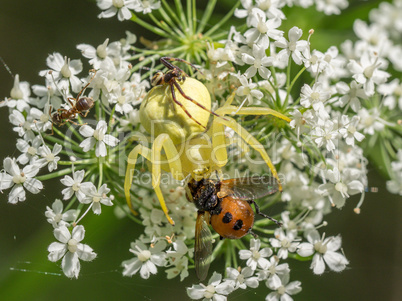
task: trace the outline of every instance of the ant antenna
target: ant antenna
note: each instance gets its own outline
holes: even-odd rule
[[[14,78],[14,76],[12,72],[11,71],[11,70],[5,62],[1,56],[0,55],[0,60],[5,68],[12,77]]]

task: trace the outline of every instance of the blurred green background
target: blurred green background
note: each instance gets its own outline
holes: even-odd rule
[[[167,282],[164,270],[144,281],[137,275],[131,278],[121,276],[121,262],[132,257],[128,246],[141,232],[141,228],[126,219],[116,221],[112,208],[103,208],[101,217],[86,216],[84,222],[87,233],[85,240],[99,255],[93,263],[83,263],[79,280],[70,280],[63,276],[57,263],[50,263],[47,259],[47,247],[54,239],[51,228],[44,215],[45,207],[50,205],[56,197],[60,197],[61,183],[56,182],[45,182],[45,189],[38,195],[29,194],[26,202],[16,205],[7,204],[7,191],[0,196],[0,300],[99,300],[122,299],[149,300],[169,300],[188,299],[184,288],[196,282],[194,274],[183,282],[176,279]],[[314,276],[309,269],[309,263],[291,262],[291,280],[301,280],[303,289],[295,300],[402,300],[402,235],[401,231],[402,201],[400,197],[387,193],[384,180],[370,166],[370,187],[378,187],[378,193],[368,193],[360,216],[353,213],[358,197],[348,200],[348,205],[341,210],[336,210],[325,219],[330,223],[324,231],[329,235],[342,234],[344,251],[350,262],[348,269],[341,273],[328,272],[321,276]],[[45,60],[48,54],[58,52],[73,59],[81,57],[75,46],[81,42],[97,46],[107,38],[113,41],[125,36],[125,30],[129,30],[139,36],[148,34],[130,22],[118,22],[116,18],[98,20],[99,10],[94,2],[78,0],[0,0],[0,55],[8,65],[14,74],[20,74],[20,79],[35,84],[44,84],[37,72],[46,68]],[[329,45],[336,45],[345,38],[353,37],[351,30],[354,18],[366,19],[370,8],[377,6],[378,1],[354,1],[343,16],[325,16],[313,11],[306,12],[295,8],[285,24],[289,27],[296,25],[306,30],[316,28],[312,46],[325,51]],[[16,137],[8,121],[7,109],[1,109],[0,114],[0,161],[7,156],[19,156],[15,147]],[[230,295],[229,300],[264,300],[268,290],[262,282],[258,290],[240,290]],[[8,96],[14,80],[4,68],[0,65],[0,98]],[[218,11],[225,12],[229,1],[220,1]],[[216,270],[223,272],[219,265]]]

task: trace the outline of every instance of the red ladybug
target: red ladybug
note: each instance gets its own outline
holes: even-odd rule
[[[254,213],[250,205],[254,204],[256,213],[275,222],[279,226],[281,225],[278,221],[261,212],[254,200],[261,197],[275,193],[279,189],[276,180],[272,177],[264,176],[266,177],[251,177],[231,179],[220,181],[216,181],[209,179],[204,179],[200,181],[191,180],[188,184],[190,195],[188,195],[189,200],[193,202],[198,210],[195,232],[195,264],[197,276],[200,280],[204,280],[207,275],[210,263],[210,255],[212,252],[212,235],[209,229],[208,224],[223,238],[236,239],[240,238],[249,233],[255,236],[252,230],[254,222]]]

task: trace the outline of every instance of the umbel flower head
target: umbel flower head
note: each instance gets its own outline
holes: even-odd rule
[[[369,24],[356,19],[353,29],[357,37],[356,42],[346,41],[339,45],[326,45],[326,50],[313,49],[314,33],[321,30],[295,26],[286,12],[296,6],[306,8],[314,5],[319,14],[340,14],[347,1],[236,1],[224,15],[214,15],[215,1],[207,1],[202,10],[195,6],[197,1],[119,0],[97,0],[100,18],[116,17],[118,21],[133,22],[153,33],[140,38],[129,32],[117,42],[103,36],[95,45],[80,43],[77,47],[82,59],[71,58],[57,52],[50,53],[40,74],[43,83],[32,86],[23,80],[23,75],[16,75],[8,97],[0,103],[0,107],[9,111],[9,120],[16,135],[15,157],[5,157],[0,175],[0,189],[12,204],[28,200],[35,194],[52,201],[44,206],[45,216],[57,241],[50,243],[48,259],[53,262],[61,261],[61,269],[68,278],[78,278],[82,261],[91,261],[98,255],[83,241],[88,217],[100,219],[108,212],[116,215],[115,223],[128,219],[143,231],[127,248],[133,257],[122,262],[122,275],[148,279],[158,273],[177,283],[195,274],[194,269],[210,269],[208,282],[189,285],[187,295],[194,300],[225,300],[238,288],[245,294],[262,285],[267,288],[265,300],[292,300],[301,290],[301,281],[292,278],[293,261],[304,259],[314,274],[321,275],[327,270],[341,272],[350,263],[341,250],[341,235],[326,237],[320,229],[326,225],[325,216],[352,201],[351,196],[360,195],[355,211],[360,212],[368,183],[368,165],[381,168],[388,176],[387,188],[391,193],[402,194],[401,115],[402,103],[400,78],[393,78],[394,71],[401,71],[401,25],[402,7],[399,2],[372,11]],[[246,204],[255,199],[255,218],[248,217],[254,223],[243,238],[218,240],[219,235],[208,226],[208,212],[214,219],[221,208],[221,196]],[[252,177],[275,179],[275,183],[257,188],[272,193],[259,198],[255,185],[235,187],[223,192],[221,180]],[[188,182],[206,179],[216,187],[214,192],[200,186],[200,193],[187,192]],[[47,180],[58,178],[64,186],[56,196],[49,196],[44,188]],[[214,204],[198,210],[191,200],[204,198]],[[229,209],[221,220],[223,224],[239,215]],[[281,229],[272,222],[280,218]],[[243,219],[237,219],[236,226],[242,225]],[[241,196],[245,189],[249,196]]]

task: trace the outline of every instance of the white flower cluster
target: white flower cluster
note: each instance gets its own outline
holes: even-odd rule
[[[160,7],[160,1],[154,0],[97,0],[97,4],[100,9],[104,11],[97,16],[100,18],[109,18],[117,15],[119,21],[128,20],[132,18],[132,12],[129,10],[134,10],[135,12],[140,13],[147,14]]]
[[[207,285],[197,284],[186,290],[191,299],[226,300],[228,294],[238,289],[256,288],[262,280],[269,291],[265,300],[288,300],[301,291],[301,281],[290,281],[290,268],[288,260],[303,257],[311,261],[310,268],[314,274],[323,274],[326,268],[338,272],[346,268],[348,261],[341,252],[341,236],[327,237],[316,230],[325,225],[324,217],[333,207],[342,208],[351,195],[362,194],[356,209],[358,213],[368,184],[365,150],[376,147],[394,154],[391,180],[386,183],[390,192],[402,194],[402,151],[394,151],[402,142],[399,121],[402,109],[402,85],[399,79],[389,80],[392,68],[401,71],[402,46],[395,41],[402,33],[402,1],[384,4],[370,14],[371,25],[359,20],[355,21],[354,30],[359,39],[355,42],[345,41],[339,49],[332,45],[325,53],[311,48],[310,44],[314,31],[303,37],[303,30],[295,26],[286,33],[280,29],[285,16],[283,6],[315,7],[324,14],[337,14],[348,5],[346,0],[286,0],[241,0],[242,8],[233,9],[235,17],[246,20],[242,32],[231,27],[226,40],[215,40],[210,36],[201,56],[193,55],[202,62],[198,75],[215,98],[214,109],[222,104],[235,86],[239,109],[249,104],[273,109],[291,116],[290,128],[274,118],[244,119],[242,124],[270,150],[273,163],[281,165],[277,172],[282,176],[283,193],[272,198],[274,202],[283,201],[286,210],[281,215],[282,228],[270,230],[265,227],[272,224],[268,219],[255,220],[253,231],[262,233],[260,239],[250,239],[250,248],[246,248],[241,240],[223,242],[237,252],[245,266],[239,269],[235,251],[227,259],[226,276],[214,272]],[[83,64],[78,58],[72,60],[56,52],[48,56],[47,69],[40,72],[45,84],[31,86],[16,75],[10,95],[0,105],[9,108],[9,119],[19,137],[15,147],[22,153],[16,158],[5,157],[0,175],[0,191],[9,189],[8,202],[14,204],[27,200],[26,191],[37,195],[43,188],[43,181],[57,177],[65,187],[61,192],[63,201],[57,199],[47,208],[45,215],[58,242],[50,243],[48,259],[55,262],[62,259],[61,267],[67,277],[79,277],[81,260],[90,262],[97,256],[88,245],[82,243],[85,232],[82,220],[91,210],[97,216],[114,204],[117,211],[144,227],[144,233],[132,243],[129,250],[134,256],[122,263],[124,276],[138,274],[146,280],[163,266],[168,279],[176,278],[185,279],[194,265],[194,245],[196,209],[185,197],[185,189],[178,183],[172,188],[165,188],[166,203],[175,226],[168,223],[149,181],[134,181],[136,189],[132,190],[134,209],[138,211],[138,217],[132,215],[117,195],[124,195],[121,160],[138,142],[148,143],[147,138],[137,137],[132,132],[143,133],[139,118],[139,107],[151,85],[139,71],[142,66],[153,66],[158,57],[185,52],[183,46],[171,51],[169,37],[159,44],[142,40],[147,49],[135,48],[136,36],[128,32],[124,40],[109,43],[109,38],[97,47],[82,43],[77,47],[93,69],[81,79]],[[154,11],[164,11],[159,0],[97,0],[101,19],[116,16],[121,21],[130,19],[158,33],[163,30],[163,22],[153,29],[135,13],[149,14],[154,19]],[[225,167],[228,171],[262,169],[241,158],[240,163],[230,161]],[[231,145],[230,154],[241,157],[248,149]],[[306,69],[310,84],[295,85]],[[222,242],[218,242],[214,254],[215,258],[222,255]],[[395,138],[384,147],[384,139],[396,132]],[[86,110],[78,109],[78,103],[94,104]],[[277,129],[283,129],[284,136],[272,138]],[[290,67],[299,69],[294,78],[290,78]],[[147,175],[141,168],[135,176]],[[176,28],[175,33],[179,34],[187,31]],[[199,31],[191,39],[203,36]],[[233,131],[227,130],[226,135],[235,135]]]
[[[310,191],[313,195],[315,190],[328,197],[332,205],[342,207],[350,195],[363,192],[367,182],[365,165],[368,163],[356,145],[366,137],[360,131],[371,134],[368,127],[363,124],[368,120],[365,116],[354,114],[360,107],[359,97],[363,99],[372,93],[368,90],[375,87],[364,80],[352,80],[349,85],[339,79],[346,77],[355,77],[353,73],[348,73],[345,69],[348,59],[339,53],[336,47],[332,46],[325,53],[315,50],[311,51],[309,41],[301,39],[303,33],[301,29],[294,27],[288,31],[288,40],[284,38],[284,33],[278,29],[281,24],[282,10],[261,10],[257,3],[254,7],[250,1],[244,1],[246,12],[238,10],[236,16],[246,17],[249,28],[243,34],[232,28],[228,40],[222,41],[226,48],[209,48],[208,57],[217,62],[210,70],[205,70],[204,74],[213,74],[219,78],[225,67],[227,71],[224,76],[231,75],[235,85],[239,87],[236,92],[243,106],[245,102],[261,104],[264,95],[261,88],[270,90],[269,96],[281,107],[291,103],[293,108],[291,126],[296,132],[299,141],[296,148],[289,143],[287,138],[280,141],[277,153],[282,155],[276,162],[281,162],[282,173],[286,178],[283,200],[292,201],[293,205],[303,201],[301,208],[316,207],[315,202],[306,204],[306,196],[296,192],[291,198],[286,191],[297,191],[296,187]],[[287,92],[281,89],[283,86],[277,78],[283,78],[282,83],[286,82],[286,75],[279,70],[288,67],[292,60],[296,65],[303,65],[318,80],[311,86],[303,84],[299,99],[295,102]],[[377,69],[381,66],[375,64],[373,71],[377,76],[373,84],[384,83],[389,75],[385,72]],[[244,73],[230,73],[230,62],[248,66]],[[300,150],[311,147],[316,149],[316,163],[304,155]],[[323,185],[311,183],[308,179],[314,176],[322,177]],[[220,81],[214,81],[214,91],[225,85]],[[269,70],[270,66],[276,68],[275,79]],[[326,162],[326,169],[322,170],[322,157]],[[255,82],[257,73],[261,77],[261,81]],[[274,82],[278,82],[278,91],[275,91]],[[337,108],[346,107],[341,114]],[[287,152],[282,152],[287,144]],[[278,53],[277,48],[283,48]],[[372,75],[369,80],[374,80]],[[328,206],[320,206],[324,209]],[[348,112],[350,106],[352,111]],[[276,99],[279,94],[280,99]]]
[[[239,255],[241,259],[246,260],[246,267],[237,269],[229,267],[226,270],[227,278],[222,280],[222,275],[215,272],[211,277],[207,285],[201,284],[193,286],[187,289],[188,294],[190,298],[196,300],[200,299],[207,300],[226,300],[226,295],[238,289],[255,288],[259,287],[259,281],[264,282],[267,287],[271,292],[266,296],[266,300],[292,300],[290,296],[299,293],[301,290],[300,281],[289,282],[290,269],[288,263],[283,263],[279,264],[280,258],[274,255],[271,249],[267,247],[260,249],[261,243],[260,239],[250,241],[250,250],[240,250]]]
[[[15,78],[14,84],[9,97],[0,103],[1,107],[8,107],[10,111],[10,120],[19,136],[16,147],[21,153],[17,158],[5,158],[3,162],[4,169],[0,174],[0,191],[11,189],[8,195],[9,203],[15,204],[26,200],[26,191],[37,195],[44,187],[41,181],[65,175],[60,181],[67,186],[62,192],[63,200],[78,201],[79,206],[88,205],[86,211],[82,213],[75,209],[63,210],[63,202],[57,199],[45,213],[49,223],[54,227],[54,234],[59,242],[49,245],[49,260],[56,261],[62,258],[62,269],[67,277],[78,277],[80,269],[79,259],[86,261],[94,259],[96,255],[89,246],[79,243],[84,237],[84,227],[78,224],[91,208],[96,215],[101,214],[101,205],[112,206],[113,195],[100,176],[98,183],[94,184],[94,173],[102,175],[102,170],[88,170],[87,166],[96,162],[93,158],[105,157],[112,163],[116,150],[108,151],[107,147],[113,148],[120,142],[115,136],[125,127],[138,125],[137,111],[133,108],[140,103],[145,94],[145,89],[149,87],[149,83],[141,80],[139,74],[130,72],[131,64],[126,61],[130,47],[129,42],[135,40],[129,32],[124,45],[120,42],[115,42],[108,45],[108,39],[96,48],[85,44],[76,46],[97,70],[87,78],[81,79],[77,76],[83,69],[81,60],[71,60],[58,53],[50,54],[46,62],[50,69],[39,72],[46,82],[45,86],[36,85],[32,87],[33,95],[27,82],[20,82],[18,74]],[[88,96],[96,101],[95,106],[99,108],[101,101],[103,110],[116,111],[115,119],[124,117],[125,121],[114,126],[112,119],[108,122],[101,117],[106,115],[99,110],[102,115],[95,123],[95,128],[88,124],[81,125],[78,132],[70,126],[71,132],[65,134],[58,130],[58,125],[77,124],[75,120],[81,118],[81,111],[74,111],[79,100],[87,98],[83,89],[85,85],[90,85],[91,90]],[[38,176],[46,165],[49,173]],[[71,160],[61,161],[61,156],[67,156]],[[72,93],[78,93],[77,98],[73,98]],[[75,171],[74,165],[81,169]],[[61,118],[59,124],[56,117]]]
[[[188,260],[193,257],[193,249],[188,246],[194,238],[194,222],[196,214],[194,206],[186,200],[184,188],[179,186],[174,189],[169,190],[169,196],[166,202],[172,217],[175,221],[175,227],[165,221],[165,216],[156,198],[149,196],[149,191],[143,189],[138,191],[142,206],[140,213],[143,225],[145,226],[144,235],[141,235],[139,239],[131,244],[130,252],[134,253],[134,258],[123,262],[124,271],[122,275],[131,276],[135,274],[139,271],[142,278],[146,279],[152,274],[157,274],[156,266],[161,266],[166,267],[167,278],[170,279],[180,275],[181,281],[189,275],[188,268]]]
[[[286,259],[289,252],[298,254],[303,257],[307,257],[312,256],[312,262],[310,267],[316,275],[324,272],[327,264],[329,269],[338,272],[344,270],[348,262],[344,255],[338,252],[341,246],[341,240],[339,236],[336,237],[320,238],[317,230],[311,229],[305,232],[308,242],[298,243],[297,230],[293,229],[286,229],[286,235],[284,229],[279,229],[275,231],[275,238],[270,239],[271,246],[278,252],[275,256],[271,248],[267,247],[261,248],[261,241],[253,238],[250,242],[250,250],[239,250],[239,258],[246,261],[246,267],[237,269],[228,267],[226,271],[227,278],[222,280],[222,275],[215,272],[211,277],[207,285],[200,284],[191,286],[187,291],[191,299],[218,300],[226,300],[225,296],[237,289],[255,288],[259,286],[259,282],[265,282],[266,287],[271,291],[266,297],[266,300],[293,300],[290,296],[301,292],[301,282],[297,281],[289,282],[290,278],[290,269],[288,263],[280,263],[281,259]]]

